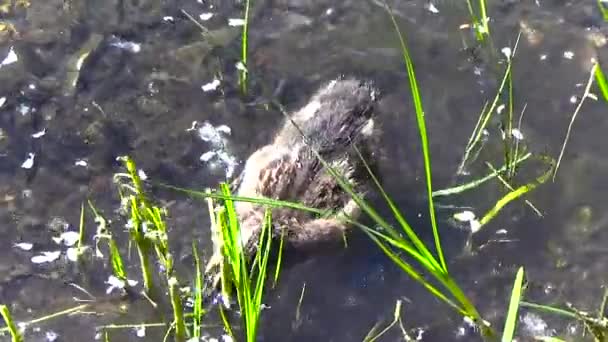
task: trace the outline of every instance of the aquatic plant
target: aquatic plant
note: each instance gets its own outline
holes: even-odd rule
[[[483,42],[486,38],[490,36],[489,19],[487,15],[486,4],[486,0],[478,0],[477,5],[479,14],[477,14],[473,7],[471,0],[466,0],[468,9],[472,24],[476,37],[478,41]]]
[[[240,226],[228,184],[223,183],[219,186],[221,193],[226,197],[213,215],[212,225],[216,226],[215,231],[219,232],[221,241],[220,245],[223,259],[224,270],[221,274],[222,278],[222,295],[228,296],[230,287],[234,286],[238,305],[247,342],[255,342],[262,305],[262,300],[267,277],[268,265],[273,236],[271,231],[272,223],[271,211],[267,209],[265,213],[263,225],[254,260],[249,260],[242,245],[240,235]],[[223,314],[223,321],[231,336],[235,336],[230,324]],[[221,298],[224,303],[230,302],[230,298]]]

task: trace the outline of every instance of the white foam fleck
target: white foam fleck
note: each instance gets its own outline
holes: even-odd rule
[[[238,26],[244,26],[246,22],[244,19],[240,18],[229,18],[228,21],[228,25],[231,26],[235,27]]]
[[[208,12],[204,12],[199,15],[200,20],[205,21],[206,21],[212,18],[214,14],[215,13]]]
[[[30,169],[32,168],[34,164],[35,154],[33,153],[28,153],[28,157],[21,165],[22,168],[26,169]]]
[[[13,47],[11,47],[7,55],[1,63],[0,61],[0,66],[4,66],[12,64],[17,62],[18,61],[18,57],[16,53],[15,52]]]

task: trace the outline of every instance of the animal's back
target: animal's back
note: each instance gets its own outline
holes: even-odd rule
[[[355,142],[361,137],[366,138],[372,134],[374,122],[372,117],[373,111],[373,106],[377,96],[377,92],[369,83],[354,79],[346,79],[344,80],[334,80],[322,86],[306,105],[291,116],[293,122],[287,121],[275,138],[274,144],[281,146],[293,146],[298,144],[302,141],[301,134],[305,135],[312,147],[323,153],[329,151],[338,151],[346,149],[351,142]]]

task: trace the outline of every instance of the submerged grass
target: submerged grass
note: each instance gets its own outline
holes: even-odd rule
[[[490,106],[484,105],[478,121],[468,142],[460,165],[458,169],[458,174],[463,174],[467,164],[471,161],[471,157],[478,154],[483,146],[483,134],[492,116],[497,108],[499,101],[506,85],[511,83],[509,81],[511,78],[513,61],[521,35],[521,32],[518,36],[513,48],[507,59],[507,64],[501,83],[493,100]],[[507,159],[507,166],[511,165],[513,160],[517,159],[517,156],[513,156]],[[509,86],[509,98],[512,99],[512,86]],[[512,135],[512,131],[507,131],[504,135]]]

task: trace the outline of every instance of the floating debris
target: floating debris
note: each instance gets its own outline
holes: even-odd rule
[[[26,169],[30,169],[34,166],[35,153],[28,153],[28,157],[21,165],[22,168]]]
[[[76,247],[71,247],[66,250],[66,256],[69,261],[76,262],[78,259],[80,252],[79,254],[79,249]]]
[[[40,255],[38,255],[31,258],[31,262],[35,264],[49,263],[52,262],[56,261],[60,256],[61,255],[61,251],[45,251]]]
[[[53,342],[57,340],[59,336],[56,332],[52,331],[49,331],[45,332],[45,337],[46,341],[51,342]]]
[[[215,13],[208,12],[204,12],[199,15],[200,20],[205,21],[206,21],[212,18],[214,14]]]
[[[134,53],[139,53],[141,50],[141,44],[136,42],[123,40],[115,36],[112,36],[109,41],[109,45],[112,46]]]
[[[505,108],[506,107],[505,104],[502,104],[498,106],[496,110],[497,114],[501,114],[502,112]]]
[[[35,139],[36,139],[40,138],[46,134],[46,128],[38,132],[32,134],[31,136]]]
[[[533,336],[549,336],[548,331],[548,325],[539,315],[532,313],[527,312],[520,320],[522,326],[522,330],[528,334],[526,335]]]
[[[212,81],[203,85],[202,85],[201,89],[205,92],[213,91],[217,89],[219,87],[220,83],[220,82],[217,78]]]
[[[138,337],[142,338],[146,336],[146,328],[143,324],[142,326],[137,327],[134,329],[137,337]]]
[[[22,242],[20,243],[14,243],[13,246],[20,249],[25,251],[29,251],[33,248],[33,244],[28,242]]]
[[[87,161],[83,159],[78,159],[80,160],[76,160],[74,164],[76,166],[86,167],[88,166],[88,162]]]
[[[163,21],[173,23],[174,21],[174,17],[170,16],[164,16],[162,19]]]
[[[62,233],[57,237],[52,237],[53,241],[57,244],[61,244],[62,243],[66,246],[73,246],[79,241],[80,237],[80,236],[79,232],[73,231],[67,231]]]
[[[137,172],[140,179],[143,181],[147,180],[148,178],[147,174],[141,169],[140,168]]]
[[[511,133],[514,139],[515,138],[517,140],[523,140],[524,138],[524,136],[520,129],[514,128]]]
[[[243,63],[244,62],[241,61],[237,62],[235,66],[237,70],[245,72],[247,72],[247,68],[246,67]]]
[[[233,156],[224,151],[220,150],[213,151],[209,151],[204,153],[199,159],[203,162],[209,163],[210,168],[218,168],[220,165],[219,164],[223,165],[226,176],[226,178],[231,178],[233,175],[237,165],[238,165],[238,160]]]
[[[103,36],[100,34],[91,34],[85,43],[67,60],[66,67],[66,78],[62,88],[64,96],[70,96],[74,95],[75,91],[80,75],[81,70],[84,64],[89,57],[98,47],[103,40]]]
[[[32,111],[32,107],[31,107],[27,105],[22,103],[23,104],[19,104],[18,108],[17,106],[17,111],[23,116],[27,115],[28,114]]]
[[[124,290],[127,284],[132,287],[138,284],[138,281],[127,279],[127,281],[126,282],[120,279],[113,275],[110,275],[105,283],[109,285],[107,289],[106,290],[106,294],[110,294],[112,292],[117,289],[120,290]]]
[[[472,211],[468,210],[459,213],[455,213],[453,216],[454,219],[462,223],[468,223],[471,233],[476,233],[481,227],[479,220],[477,220],[475,215]]]
[[[474,219],[475,219],[476,216],[475,215],[472,211],[466,210],[464,211],[459,213],[455,213],[453,216],[454,219],[461,222],[469,222]]]
[[[204,162],[207,162],[211,160],[216,154],[216,152],[214,151],[209,151],[202,154],[199,159]]]
[[[11,47],[7,55],[1,63],[0,61],[0,67],[9,65],[17,62],[18,61],[18,57],[16,53],[15,52],[13,47]]]
[[[563,56],[565,58],[570,60],[573,59],[574,56],[574,52],[570,51],[564,51]]]
[[[512,56],[512,51],[510,47],[505,47],[501,49],[501,51],[509,60]]]
[[[3,107],[7,100],[7,98],[5,97],[0,97],[0,108]]]
[[[439,13],[439,11],[435,5],[432,3],[430,2],[425,6],[428,11],[432,13],[437,14]]]
[[[228,25],[231,26],[235,27],[240,26],[244,26],[246,22],[244,19],[238,18],[229,18],[228,21]]]

